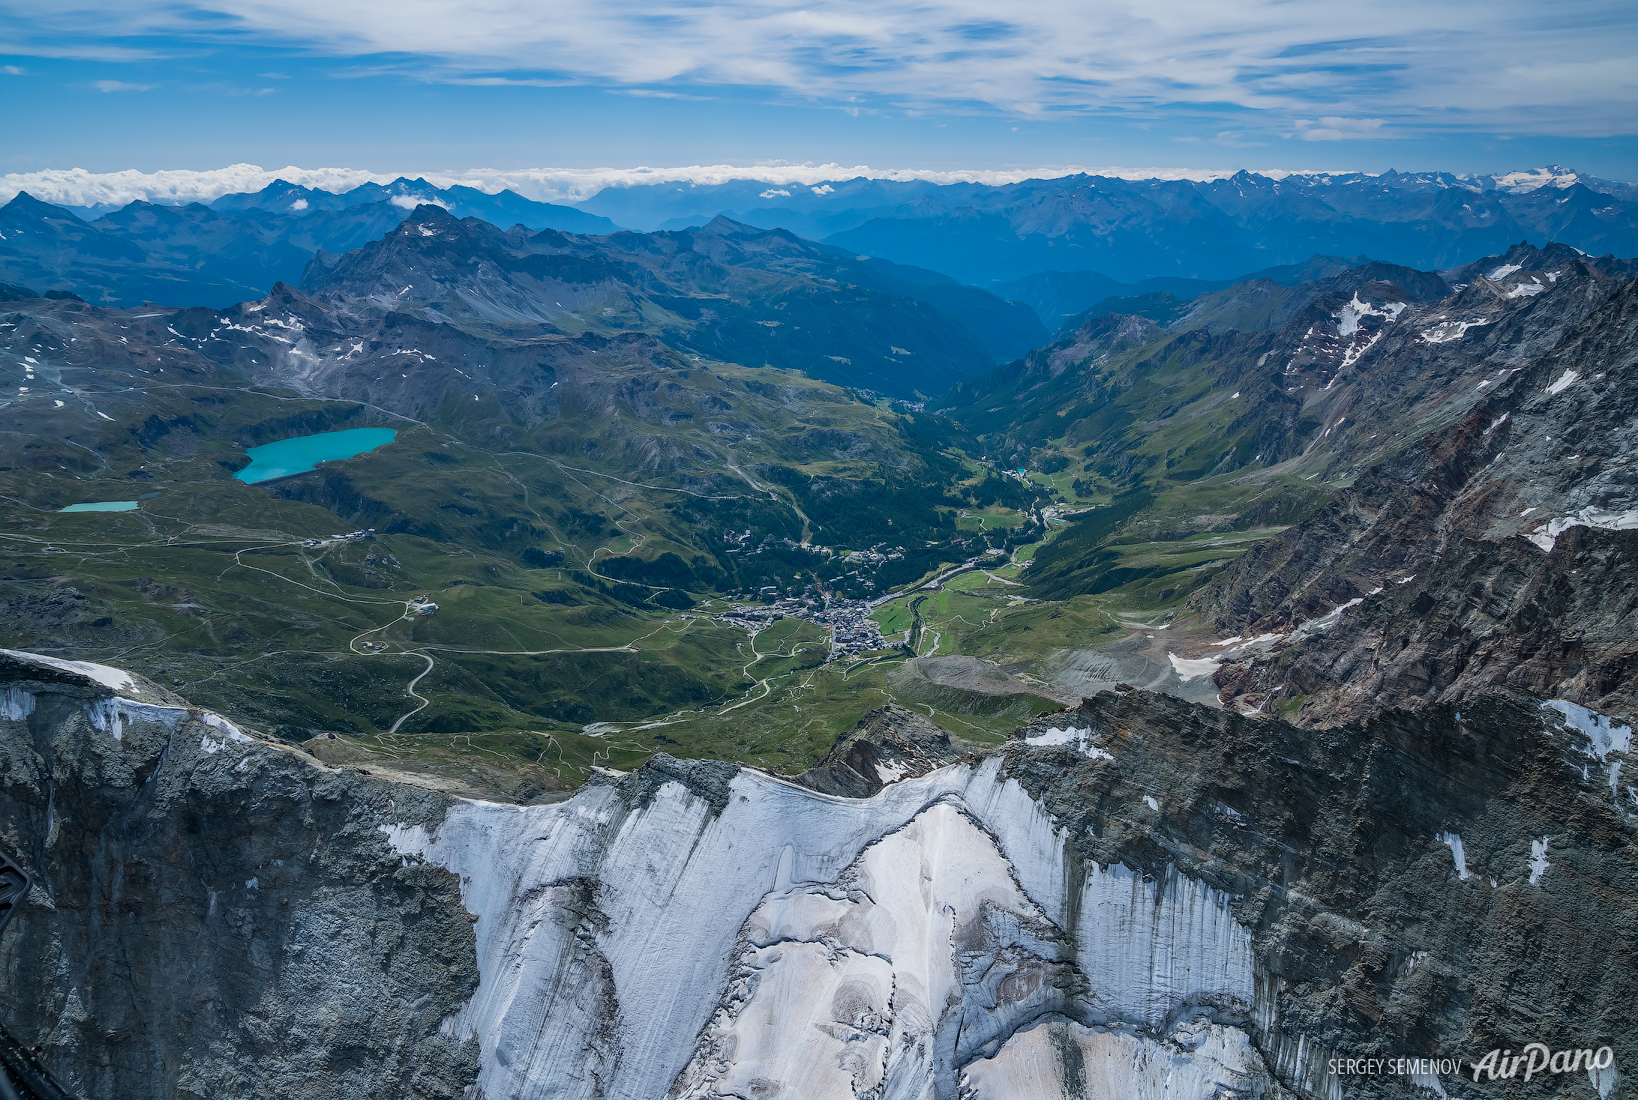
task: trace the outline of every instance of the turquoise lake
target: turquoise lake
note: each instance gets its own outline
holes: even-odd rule
[[[100,512],[114,512],[134,510],[138,508],[138,501],[124,501],[94,502],[83,503],[67,506],[59,511],[67,513]]]
[[[246,453],[252,464],[233,475],[245,483],[256,483],[310,471],[317,463],[345,459],[370,451],[393,441],[396,434],[395,430],[380,428],[360,428],[291,438],[247,449]]]

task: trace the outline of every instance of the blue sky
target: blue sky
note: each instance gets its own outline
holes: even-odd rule
[[[1007,6],[973,0],[676,3],[495,1],[458,5],[421,0],[232,0],[222,3],[68,0],[50,4],[0,2],[0,97],[7,120],[0,172],[215,169],[235,163],[349,167],[379,173],[793,162],[952,170],[1044,166],[1496,171],[1557,162],[1606,178],[1638,179],[1638,8],[1628,0],[1337,3],[1308,0],[1054,2]]]

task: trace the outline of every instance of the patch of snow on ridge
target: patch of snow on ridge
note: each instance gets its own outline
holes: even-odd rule
[[[1545,285],[1541,283],[1538,278],[1530,283],[1521,283],[1513,287],[1509,294],[1509,298],[1528,297],[1536,295],[1547,289]]]
[[[1488,274],[1487,278],[1494,280],[1502,279],[1523,269],[1521,264],[1506,264],[1497,267]]]
[[[66,660],[34,653],[0,648],[0,654],[26,662],[48,666],[56,669],[86,676],[101,685],[117,692],[134,686],[134,680],[128,672],[109,666],[88,662]]]
[[[1460,880],[1465,880],[1470,877],[1465,858],[1465,850],[1460,834],[1447,832],[1439,834],[1436,838],[1439,842],[1446,845],[1451,850],[1455,865],[1456,871]]]
[[[200,750],[210,756],[219,752],[231,742],[250,743],[253,739],[239,731],[232,723],[213,713],[206,712],[202,717],[202,723],[222,733],[220,740],[212,740],[208,734],[201,737]]]
[[[1353,336],[1358,330],[1360,321],[1367,316],[1376,316],[1384,318],[1391,322],[1406,308],[1406,304],[1402,302],[1385,303],[1383,307],[1379,308],[1361,300],[1356,290],[1351,301],[1343,305],[1337,314],[1332,315],[1337,319],[1339,336]]]
[[[1221,663],[1219,658],[1186,659],[1169,652],[1167,656],[1175,672],[1184,683],[1188,682],[1199,677],[1214,674]]]
[[[1282,633],[1268,632],[1248,639],[1238,636],[1207,644],[1211,646],[1233,647],[1225,650],[1225,657],[1230,654],[1241,653],[1253,647],[1280,640],[1286,636]]]
[[[1572,369],[1567,369],[1547,387],[1545,392],[1551,395],[1557,395],[1565,390],[1580,378],[1579,373]]]
[[[1540,706],[1556,710],[1563,715],[1565,725],[1586,734],[1591,742],[1588,753],[1602,762],[1612,751],[1624,754],[1631,752],[1633,729],[1628,725],[1618,725],[1608,717],[1563,699],[1554,699],[1545,702]]]
[[[1095,759],[1099,758],[1113,760],[1113,756],[1093,743],[1093,730],[1074,727],[1062,728],[1053,727],[1042,733],[1025,737],[1025,743],[1032,747],[1053,747],[1065,745],[1073,745],[1086,755]]]
[[[1345,352],[1340,366],[1344,368],[1352,365],[1378,342],[1382,339],[1383,333],[1378,332],[1371,335],[1369,339],[1362,345],[1350,346]],[[1330,388],[1331,383],[1327,383],[1326,389]],[[1341,420],[1337,423],[1340,427]]]
[[[1525,537],[1545,551],[1551,552],[1556,544],[1556,538],[1565,531],[1578,525],[1607,530],[1627,530],[1638,529],[1638,508],[1620,512],[1588,506],[1573,514],[1552,520],[1538,527]]]
[[[1538,841],[1532,841],[1532,853],[1530,863],[1531,872],[1528,883],[1533,886],[1539,885],[1541,877],[1551,865],[1547,857],[1547,853],[1550,837],[1544,836]]]
[[[1066,858],[1064,836],[1022,786],[999,777],[1001,756],[904,780],[865,800],[825,796],[745,768],[733,776],[722,802],[707,802],[676,781],[663,782],[640,806],[614,785],[586,787],[565,803],[527,807],[458,800],[433,832],[422,826],[381,826],[395,851],[445,867],[460,876],[463,905],[476,916],[479,991],[443,1030],[480,1039],[480,1087],[487,1096],[544,1095],[553,1084],[598,1076],[610,1100],[646,1100],[667,1094],[692,1064],[726,1076],[742,1072],[730,1043],[712,1044],[713,1029],[738,1028],[747,1002],[778,1002],[782,1017],[811,1019],[811,1029],[784,1028],[749,1040],[779,1067],[811,1067],[822,1090],[798,1079],[777,1082],[788,1096],[818,1097],[880,1076],[889,1095],[933,1095],[935,1074],[953,1096],[956,1051],[977,1044],[962,1029],[1022,1025],[1047,1006],[1042,1000],[1079,988],[1111,1023],[1159,1030],[1188,1004],[1209,1003],[1250,1013],[1257,997],[1250,935],[1231,915],[1228,896],[1171,869],[1156,882],[1117,864],[1105,867]],[[954,968],[946,960],[953,926],[1012,945],[989,965]],[[874,1053],[888,1036],[920,1037],[912,1046],[887,1046],[886,1062],[831,1068],[791,1051]],[[776,931],[833,937],[835,947],[771,942]],[[1072,983],[1054,987],[1034,979],[1061,973],[1078,975]],[[997,1007],[997,983],[1012,975],[1004,1005]],[[882,893],[851,891],[868,878]]]
[[[1338,622],[1344,612],[1365,602],[1363,597],[1356,597],[1344,603],[1335,607],[1324,615],[1301,624],[1292,631],[1293,637],[1298,637],[1308,634],[1322,632],[1328,630]]]
[[[1606,1100],[1614,1090],[1619,1079],[1618,1071],[1615,1064],[1600,1068],[1588,1068],[1587,1072],[1589,1079],[1598,1093],[1601,1100]]]
[[[21,721],[34,711],[36,704],[35,695],[14,685],[10,685],[0,692],[0,717],[12,721]]]
[[[1493,322],[1489,317],[1468,321],[1445,321],[1421,332],[1421,336],[1426,342],[1438,344],[1460,339],[1470,328],[1487,325]]]
[[[909,772],[911,767],[908,762],[900,761],[892,763],[878,761],[873,765],[879,781],[884,785],[896,782]]]
[[[93,727],[100,731],[109,733],[117,742],[122,740],[124,731],[135,718],[160,722],[173,732],[188,715],[187,708],[149,704],[113,696],[82,703],[82,708]],[[207,714],[208,719],[216,716]]]

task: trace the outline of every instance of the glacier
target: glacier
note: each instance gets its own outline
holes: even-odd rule
[[[1250,935],[1230,914],[1227,895],[1174,871],[1152,880],[1121,865],[1083,864],[1065,851],[1065,834],[992,756],[895,782],[867,800],[828,796],[759,772],[672,763],[675,776],[653,784],[634,805],[611,785],[590,786],[561,804],[528,807],[468,801],[453,805],[439,825],[381,825],[396,853],[447,868],[460,877],[463,903],[475,917],[480,989],[444,1030],[482,1043],[480,1087],[486,1098],[801,1096],[805,1098],[1007,1096],[1021,1079],[1036,1080],[1043,1050],[1068,1041],[1119,1078],[1122,1096],[1168,1098],[1260,1093],[1278,1087],[1251,1051],[1250,1020],[1263,1019]]]

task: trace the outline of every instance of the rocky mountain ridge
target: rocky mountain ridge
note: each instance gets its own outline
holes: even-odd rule
[[[352,313],[416,312],[431,320],[540,331],[653,331],[681,349],[754,366],[767,363],[801,370],[813,377],[901,396],[941,391],[952,379],[983,369],[999,358],[967,326],[927,300],[934,297],[974,320],[999,351],[1022,350],[1046,334],[1029,310],[976,290],[895,278],[893,272],[782,232],[767,232],[721,220],[694,232],[574,237],[551,231],[500,230],[476,219],[457,220],[436,206],[421,206],[391,234],[339,259],[319,253],[303,278],[303,290]]]
[[[0,840],[35,880],[6,933],[6,1025],[81,1097],[294,1096],[456,1096],[476,1071],[477,1045],[440,1034],[439,1022],[476,988],[472,928],[451,875],[435,869],[403,866],[376,827],[384,813],[396,820],[435,819],[448,800],[349,771],[329,769],[291,748],[263,741],[145,681],[108,666],[62,661],[0,650],[0,749],[5,763],[0,789]]]
[[[1545,355],[1513,370],[1448,429],[1373,469],[1317,516],[1255,549],[1195,597],[1195,604],[1222,629],[1248,638],[1292,632],[1273,652],[1248,652],[1216,673],[1225,700],[1253,707],[1300,701],[1299,719],[1310,724],[1342,721],[1372,708],[1464,699],[1503,683],[1628,716],[1638,710],[1634,641],[1638,610],[1624,577],[1631,571],[1638,511],[1631,484],[1638,447],[1632,412],[1635,364],[1638,360],[1638,281],[1630,280]],[[1303,629],[1332,616],[1336,625]]]
[[[828,1096],[1077,1097],[1096,1087],[1127,1097],[1304,1096],[1491,1095],[1466,1073],[1493,1046],[1611,1047],[1614,1068],[1536,1078],[1541,1096],[1620,1095],[1631,1043],[1633,803],[1616,782],[1631,734],[1577,708],[1500,695],[1317,734],[1136,692],[1109,693],[1023,726],[1003,750],[909,774],[883,756],[869,766],[881,788],[867,797],[832,797],[735,765],[656,758],[634,774],[596,782],[563,804],[527,807],[452,799],[315,760],[167,698],[117,669],[4,653],[0,835],[37,883],[7,935],[8,1024],[85,1098],[246,1094],[487,1096]],[[1462,1073],[1338,1077],[1337,1056],[1462,1058]],[[886,712],[851,738],[859,746],[904,737]]]

